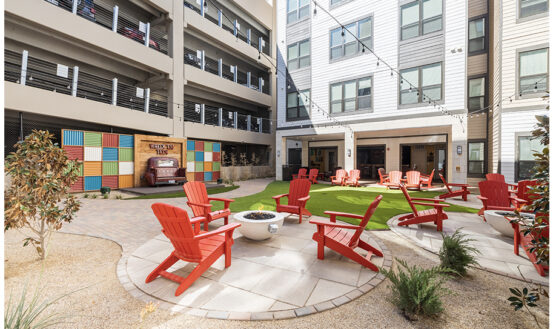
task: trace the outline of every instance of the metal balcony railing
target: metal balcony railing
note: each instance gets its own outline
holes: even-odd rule
[[[270,45],[267,35],[252,26],[243,20],[231,10],[230,10],[218,1],[214,0],[202,0],[199,5],[195,0],[184,0],[184,6],[191,9],[208,20],[234,35],[239,39],[255,48],[257,50],[270,56],[271,52]]]
[[[143,44],[162,53],[167,54],[168,44],[168,38],[167,33],[162,30],[150,26],[150,22],[142,22],[127,12],[120,10],[118,6],[113,6],[109,2],[102,0],[79,0],[74,4],[73,0],[45,0],[45,1],[68,11],[72,12],[81,17]]]
[[[167,103],[167,96],[155,93],[151,93],[149,88],[145,89],[119,82],[117,78],[108,79],[80,70],[78,66],[70,67],[29,56],[29,52],[25,50],[21,53],[5,50],[5,80],[29,86],[103,103],[115,105],[162,116],[168,116]]]
[[[224,63],[222,59],[217,60],[206,56],[204,51],[185,48],[184,51],[184,63],[199,68],[228,80],[235,81],[242,85],[265,94],[270,94],[269,81],[269,74],[263,71],[259,71],[255,73],[242,71],[238,66]],[[248,80],[248,75],[250,76],[249,81]]]

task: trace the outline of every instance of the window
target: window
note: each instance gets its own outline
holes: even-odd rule
[[[287,120],[292,120],[305,119],[309,117],[310,95],[310,90],[303,90],[298,92],[292,92],[287,94],[287,112],[286,116]]]
[[[372,106],[371,92],[372,86],[372,77],[364,78],[331,84],[330,89],[330,109],[331,113],[352,112],[358,110],[369,110]]]
[[[468,142],[468,174],[472,174],[478,176],[483,176],[485,173],[485,142]]]
[[[363,45],[357,41],[355,37],[350,33],[354,33],[367,47],[372,47],[372,20],[370,17],[344,26],[344,30],[340,27],[335,29],[330,32],[330,58],[333,59],[350,56],[360,53],[363,49]],[[352,32],[346,31],[346,29]]]
[[[519,52],[519,95],[531,94],[537,92],[544,93],[548,87],[548,48],[541,49],[523,52]]]
[[[306,40],[299,42],[288,46],[288,55],[287,53],[288,62],[287,66],[289,70],[294,70],[296,69],[310,66],[310,40]]]
[[[401,40],[406,40],[411,38],[441,30],[442,28],[442,0],[417,0],[401,7]]]
[[[486,85],[484,76],[479,78],[469,79],[468,94],[469,92],[468,107],[469,111],[474,111],[482,109],[485,107],[486,91]]]
[[[518,136],[518,147],[516,169],[516,180],[530,179],[532,176],[532,170],[536,163],[534,157],[534,153],[543,151],[544,146],[539,139],[534,138],[531,136]]]
[[[400,84],[400,105],[414,104],[431,101],[438,101],[442,99],[442,67],[441,63],[432,64],[399,71],[402,77]]]
[[[548,0],[519,0],[519,18],[523,18],[539,14],[548,12]]]
[[[330,2],[331,6],[338,4],[345,1],[346,0],[331,0]]]
[[[292,23],[300,20],[304,18],[309,16],[310,12],[310,0],[287,0],[287,24]]]
[[[485,31],[485,18],[483,17],[473,20],[469,21],[469,31],[468,52],[471,53],[480,52],[486,50]]]

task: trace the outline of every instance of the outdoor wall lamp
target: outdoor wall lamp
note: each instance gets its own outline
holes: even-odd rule
[[[278,149],[277,153],[277,157],[280,157],[280,152]]]
[[[351,157],[351,149],[348,149],[347,152],[348,157]]]
[[[457,147],[457,154],[460,155],[462,154],[462,147],[463,146],[459,145]]]

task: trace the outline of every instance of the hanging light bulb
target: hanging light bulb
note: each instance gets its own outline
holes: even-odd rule
[[[393,76],[393,71],[391,69],[390,74],[390,76]]]
[[[538,88],[538,85],[536,81],[534,88],[534,92],[537,92]]]
[[[315,16],[317,13],[317,6],[315,2],[313,14]]]
[[[31,75],[29,79],[31,81],[33,81],[33,77]]]
[[[510,97],[509,99],[512,104],[512,98]]]
[[[523,91],[519,92],[519,97],[522,97],[522,92]]]
[[[378,58],[377,63],[376,65],[379,66],[379,60]]]
[[[401,79],[400,84],[403,84],[403,79]]]
[[[363,45],[362,49],[362,53],[366,52],[365,51],[365,47]]]
[[[289,83],[287,85],[287,89],[290,89],[291,87]]]
[[[345,33],[343,25],[342,28],[341,35],[342,37],[345,36]]]
[[[262,59],[261,58],[260,51],[258,55],[258,60]]]

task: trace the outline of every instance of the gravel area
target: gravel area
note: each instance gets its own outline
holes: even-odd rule
[[[58,328],[374,328],[536,328],[533,318],[524,311],[513,312],[506,299],[509,295],[508,287],[523,287],[523,282],[472,268],[468,278],[448,280],[447,286],[453,293],[443,298],[445,312],[437,317],[411,322],[405,319],[387,299],[389,292],[386,281],[365,295],[340,307],[314,315],[290,320],[248,322],[199,318],[191,315],[173,314],[160,308],[147,316],[144,322],[140,322],[140,313],[146,304],[130,296],[121,285],[116,276],[116,265],[121,255],[121,247],[110,241],[89,237],[60,233],[53,235],[49,257],[44,263],[44,272],[40,278],[42,264],[31,247],[21,248],[22,235],[15,231],[8,231],[5,235],[5,296],[6,304],[11,291],[18,296],[25,283],[30,281],[32,291],[40,279],[44,294],[51,298],[82,288],[86,289],[72,293],[55,304],[49,311],[71,315],[68,323]],[[412,264],[428,267],[438,264],[437,256],[418,247],[389,231],[374,232],[388,247],[396,258],[406,259]],[[549,319],[548,299],[539,302],[539,307],[532,309],[540,321],[542,328],[546,328]]]

